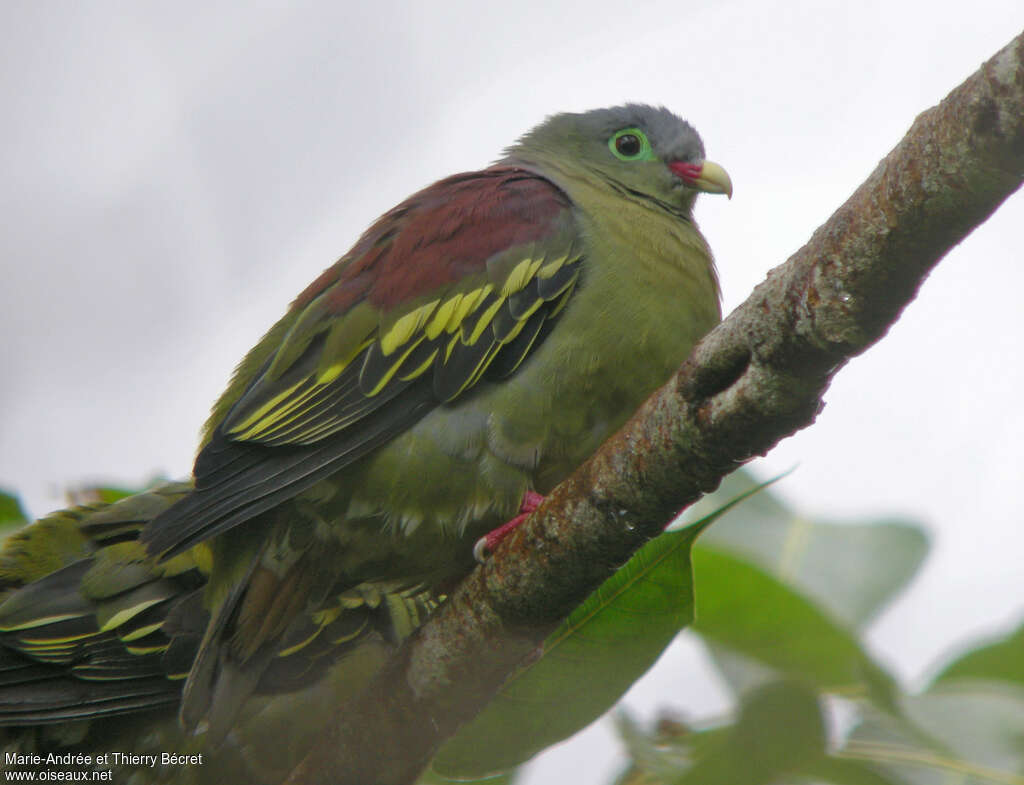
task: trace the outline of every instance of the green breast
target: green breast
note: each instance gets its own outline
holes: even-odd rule
[[[578,216],[584,240],[585,269],[576,291],[551,334],[509,380],[481,385],[480,391],[456,405],[440,407],[382,449],[304,494],[324,510],[324,498],[333,497],[333,536],[359,540],[358,546],[347,550],[361,561],[342,567],[351,574],[363,572],[368,550],[376,553],[374,570],[386,561],[389,573],[398,575],[442,573],[479,536],[515,515],[526,489],[546,493],[588,457],[686,358],[696,341],[720,320],[717,283],[707,245],[693,224],[652,207],[598,194]]]

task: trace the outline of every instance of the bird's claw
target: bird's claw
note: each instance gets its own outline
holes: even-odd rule
[[[544,499],[544,496],[533,491],[527,491],[524,495],[518,515],[477,540],[473,548],[473,556],[477,562],[483,563],[503,539],[526,520],[537,508]]]
[[[483,563],[489,554],[488,538],[487,534],[477,540],[473,548],[473,555],[476,562]]]

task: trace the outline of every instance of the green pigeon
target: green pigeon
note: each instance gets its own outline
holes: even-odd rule
[[[12,558],[12,547],[31,552],[32,535],[7,548],[7,593],[0,607],[0,643],[32,673],[31,679],[0,690],[0,725],[63,722],[70,710],[89,718],[179,704],[181,726],[218,744],[261,695],[305,689],[338,672],[369,637],[393,642],[409,631],[473,565],[474,543],[490,546],[587,457],[683,362],[696,342],[720,320],[719,290],[711,253],[691,214],[698,192],[732,194],[725,169],[707,160],[698,132],[668,109],[630,104],[587,112],[556,114],[520,138],[494,166],[441,179],[379,217],[344,256],[310,285],[240,364],[207,422],[191,480],[108,508],[65,515],[82,549],[42,570]],[[19,699],[48,684],[46,699],[20,722],[3,691],[17,688]],[[53,688],[38,674],[44,666],[53,674]]]

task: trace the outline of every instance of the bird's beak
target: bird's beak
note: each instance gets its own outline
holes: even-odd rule
[[[706,160],[699,164],[695,164],[679,161],[669,162],[668,168],[690,186],[700,191],[709,193],[724,194],[731,199],[733,189],[730,177],[723,167],[711,161]]]

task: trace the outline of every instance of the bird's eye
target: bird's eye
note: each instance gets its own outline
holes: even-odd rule
[[[626,128],[615,133],[609,140],[609,148],[616,157],[624,161],[648,160],[654,157],[650,144],[645,134],[639,128]]]
[[[633,134],[626,134],[616,138],[616,150],[625,157],[634,157],[641,151],[641,143],[638,137]]]

